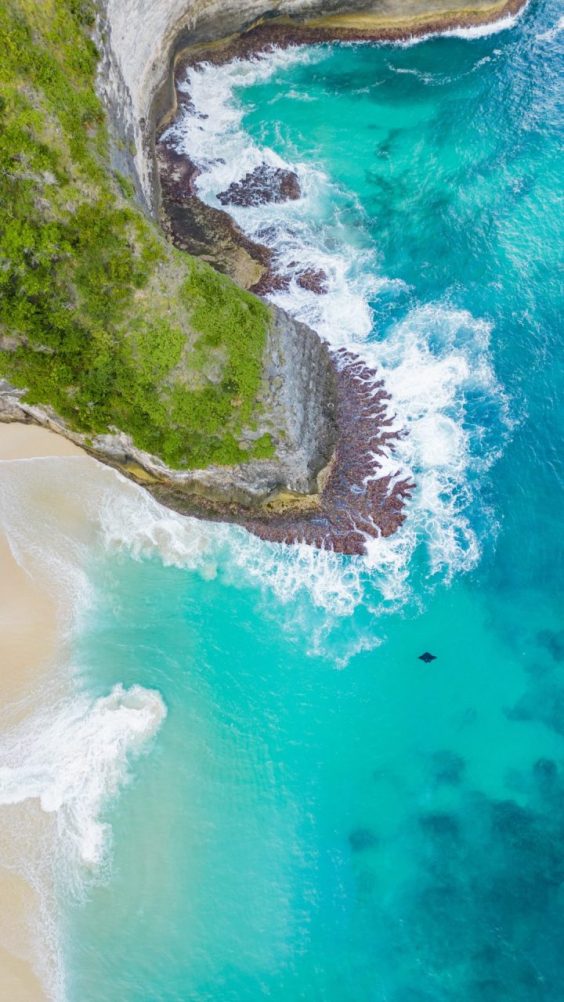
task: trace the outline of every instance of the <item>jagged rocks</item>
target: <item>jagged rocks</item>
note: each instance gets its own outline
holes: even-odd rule
[[[228,189],[217,196],[220,203],[225,206],[249,206],[270,203],[280,203],[300,199],[301,191],[298,176],[294,171],[263,164],[246,174],[240,181],[233,182]]]
[[[197,197],[195,183],[200,170],[187,156],[178,153],[172,144],[162,140],[155,145],[159,169],[162,197],[162,224],[169,237],[176,247],[206,260],[220,272],[228,275],[243,288],[252,289],[269,275],[271,270],[271,251],[247,238],[226,211],[207,205]]]
[[[327,291],[327,283],[328,281],[326,273],[321,269],[308,268],[298,273],[296,280],[297,284],[305,290],[318,294],[325,294]]]

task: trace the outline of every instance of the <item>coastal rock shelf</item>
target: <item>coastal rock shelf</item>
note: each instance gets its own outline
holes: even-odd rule
[[[149,485],[149,490],[162,503],[182,513],[241,524],[264,540],[289,544],[302,542],[348,555],[365,553],[368,539],[391,536],[405,520],[404,504],[416,485],[405,479],[379,475],[379,459],[398,436],[387,413],[388,395],[376,374],[350,352],[342,349],[335,357],[337,380],[337,446],[331,461],[319,477],[319,492],[311,495],[297,495],[279,488],[259,506],[252,507],[235,503],[218,505],[212,499],[196,498],[169,481]]]
[[[404,504],[416,486],[411,481],[381,475],[379,460],[397,438],[397,432],[390,430],[391,420],[387,415],[388,395],[381,380],[360,360],[343,348],[336,356],[337,370],[337,447],[318,497],[308,510],[284,512],[283,505],[272,504],[273,512],[268,518],[256,516],[247,523],[248,528],[263,538],[287,543],[300,541],[346,554],[363,554],[369,539],[381,536],[386,537],[396,531],[405,519]]]

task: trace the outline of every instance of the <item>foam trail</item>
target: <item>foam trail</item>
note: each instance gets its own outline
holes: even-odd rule
[[[352,561],[347,568],[338,555],[303,545],[289,546],[261,541],[241,527],[182,516],[159,504],[150,494],[115,471],[84,457],[19,461],[2,464],[0,480],[0,512],[12,546],[24,566],[32,559],[35,567],[45,568],[50,590],[59,582],[64,596],[62,622],[70,616],[77,626],[77,606],[85,614],[96,600],[86,569],[98,547],[115,554],[126,553],[138,560],[157,558],[165,564],[194,572],[209,580],[220,574],[226,582],[263,589],[283,604],[307,595],[314,607],[338,616],[349,616],[362,600],[362,563]],[[38,519],[36,505],[41,503],[41,515]]]
[[[527,5],[524,5],[519,11],[514,14],[509,14],[493,22],[481,25],[448,29],[439,33],[443,37],[452,37],[470,40],[489,37],[510,29],[514,27],[522,15]]]
[[[564,30],[564,16],[561,16],[555,26],[536,36],[538,41],[554,41]]]
[[[38,893],[39,913],[33,916],[37,946],[35,962],[49,998],[62,1002],[65,997],[65,974],[57,919],[60,894],[80,894],[89,880],[103,876],[110,860],[111,830],[102,813],[129,778],[132,760],[145,750],[167,714],[161,695],[136,685],[126,690],[120,684],[98,699],[76,691],[76,671],[65,655],[63,642],[51,671],[19,705],[18,719],[25,710],[28,715],[14,724],[10,705],[0,714],[0,806],[2,810],[2,863],[20,873]],[[63,641],[69,641],[97,599],[88,570],[100,532],[100,519],[104,502],[119,492],[123,478],[85,457],[4,461],[0,463],[0,523],[17,562],[54,598]]]

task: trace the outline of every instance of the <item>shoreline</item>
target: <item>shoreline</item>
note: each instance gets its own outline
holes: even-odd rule
[[[0,514],[0,686],[1,729],[14,726],[33,713],[42,704],[45,687],[54,679],[54,661],[61,644],[56,601],[46,588],[47,580],[39,567],[19,564],[11,549],[5,524]],[[30,817],[23,804],[0,808],[0,894],[6,919],[0,919],[0,994],[11,1002],[46,1002],[49,994],[38,973],[44,965],[38,952],[44,944],[39,942],[45,917],[40,893],[18,869],[27,861],[21,858],[16,832],[20,834],[19,824],[29,825]],[[61,436],[33,425],[1,423],[0,428],[0,478],[13,460],[32,460],[40,457],[82,455],[83,451]],[[48,819],[39,809],[32,811],[37,840],[48,826]]]

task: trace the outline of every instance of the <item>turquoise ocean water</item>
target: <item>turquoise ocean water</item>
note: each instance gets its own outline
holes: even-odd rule
[[[264,159],[297,168],[304,197],[292,205],[239,210],[240,225],[274,245],[288,274],[306,265],[325,269],[330,292],[318,298],[293,285],[276,298],[337,344],[351,344],[384,375],[392,397],[390,410],[409,433],[389,463],[413,472],[418,488],[399,538],[373,547],[364,561],[289,551],[251,539],[240,529],[185,525],[133,494],[122,511],[108,506],[88,553],[90,601],[72,651],[83,695],[102,700],[118,684],[158,691],[168,710],[145,754],[130,762],[129,782],[94,803],[106,839],[105,864],[83,880],[82,894],[63,892],[63,940],[68,1002],[295,1002],[556,1002],[564,998],[564,624],[562,614],[562,373],[560,294],[562,45],[557,2],[532,3],[518,21],[498,33],[430,39],[411,46],[333,45],[270,55],[256,63],[204,70],[187,81],[198,113],[176,126],[179,139],[200,153],[202,195],[212,202],[224,185]],[[427,649],[438,657],[430,666],[417,659]]]

